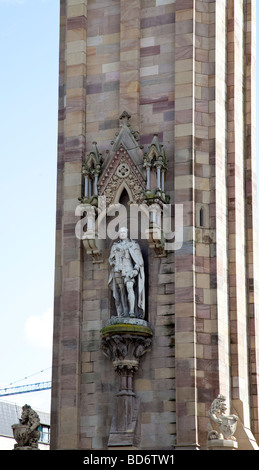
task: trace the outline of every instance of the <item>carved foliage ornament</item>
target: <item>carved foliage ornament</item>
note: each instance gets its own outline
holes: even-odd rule
[[[151,339],[144,336],[135,336],[131,334],[127,334],[121,335],[117,335],[109,336],[102,339],[102,349],[105,356],[112,360],[115,370],[121,369],[125,367],[129,370],[138,370],[139,362],[140,357],[150,350],[151,344]]]
[[[117,200],[125,187],[130,197],[130,202],[139,203],[142,199],[142,195],[145,188],[145,182],[143,177],[136,167],[125,149],[121,145],[109,165],[109,167],[103,174],[99,184],[99,195],[104,195],[106,199],[107,206],[119,201]]]

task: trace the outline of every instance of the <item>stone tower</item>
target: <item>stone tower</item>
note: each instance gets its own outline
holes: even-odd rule
[[[259,388],[258,349],[259,331],[256,214],[255,93],[255,0],[61,0],[60,29],[60,62],[55,296],[51,427],[51,449],[103,449],[122,448],[159,449],[206,449],[208,409],[219,393],[226,397],[231,411],[239,417],[237,434],[239,449],[256,449],[259,436],[258,422]],[[125,224],[130,220],[130,208],[143,204],[148,213],[154,203],[157,209],[150,218],[146,239],[136,236],[143,258],[143,271],[145,275],[145,313],[117,315],[109,283],[110,269],[109,258],[114,240],[100,236],[96,226],[101,211],[99,204],[103,196],[108,204],[119,204],[125,208]],[[169,206],[172,233],[182,232],[182,242],[167,245],[168,237],[161,228],[161,220]],[[86,220],[86,236],[79,237],[75,228]]]

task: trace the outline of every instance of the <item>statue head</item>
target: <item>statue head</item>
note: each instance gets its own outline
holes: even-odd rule
[[[31,407],[27,404],[22,407],[21,421],[24,425],[25,424],[28,422],[30,413],[31,411]]]
[[[124,240],[128,238],[128,229],[125,227],[121,227],[119,230],[118,235],[119,233],[119,238],[122,240]]]

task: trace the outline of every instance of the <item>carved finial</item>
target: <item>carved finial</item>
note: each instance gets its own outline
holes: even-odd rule
[[[92,147],[91,152],[87,154],[84,162],[82,168],[82,173],[84,174],[88,174],[93,170],[98,172],[98,174],[99,174],[101,170],[101,166],[103,162],[102,153],[99,152],[96,141],[92,142]]]
[[[123,111],[123,112],[120,117],[120,119],[123,125],[129,125],[129,121],[131,117],[131,116],[127,111]]]

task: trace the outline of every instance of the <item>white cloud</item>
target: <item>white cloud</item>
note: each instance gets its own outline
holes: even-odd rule
[[[25,331],[27,340],[33,343],[38,345],[40,347],[51,350],[52,346],[53,319],[53,309],[51,308],[45,312],[41,315],[37,316],[29,316],[25,324]]]

